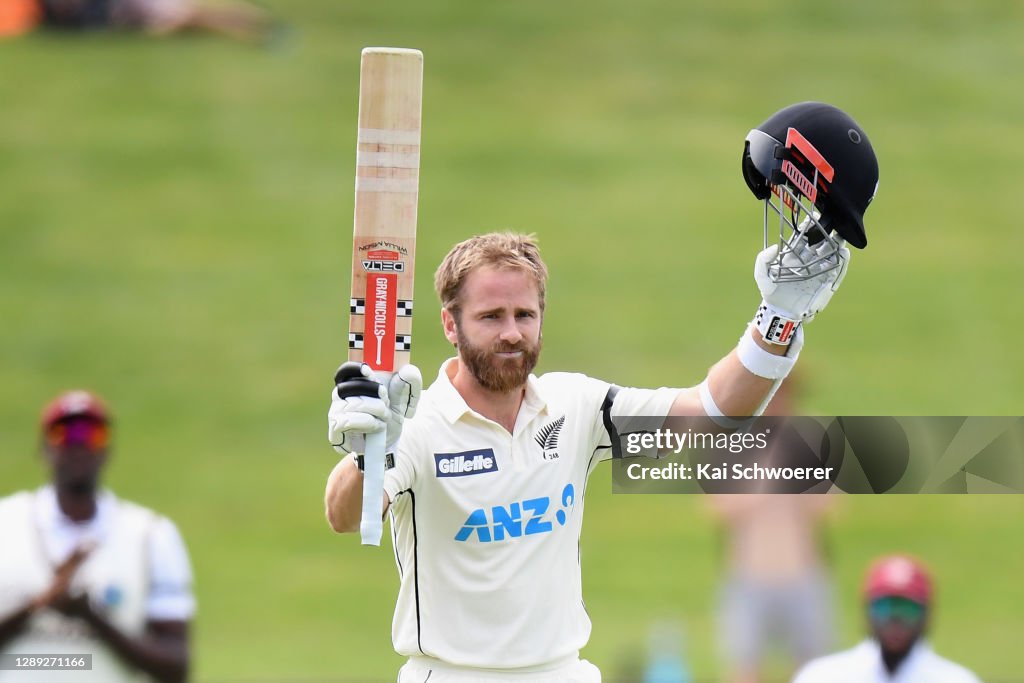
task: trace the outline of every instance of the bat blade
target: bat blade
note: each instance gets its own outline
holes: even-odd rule
[[[378,373],[389,373],[408,363],[411,349],[415,245],[417,214],[422,98],[423,59],[421,51],[401,48],[365,48],[361,61],[351,298],[350,303],[349,360],[365,362]]]
[[[361,59],[350,312],[349,335],[349,360],[367,363],[381,382],[409,361],[412,342],[412,321],[422,102],[423,59],[421,51],[401,48],[364,48]],[[367,434],[364,459],[363,502],[360,529],[363,545],[379,545],[382,533],[383,483],[386,434]]]

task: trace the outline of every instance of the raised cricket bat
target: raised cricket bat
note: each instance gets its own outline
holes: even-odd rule
[[[370,47],[363,49],[361,59],[355,192],[354,229],[349,334],[349,360],[366,362],[385,383],[392,373],[409,362],[411,345],[422,100],[423,56],[417,49]],[[382,532],[383,481],[386,434],[367,435],[366,443],[361,534],[363,545],[379,545]]]

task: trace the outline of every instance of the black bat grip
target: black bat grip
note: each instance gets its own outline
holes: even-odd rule
[[[336,392],[339,398],[344,399],[358,396],[379,397],[380,383],[374,380],[364,377],[361,371],[361,363],[349,361],[341,365],[335,375]]]

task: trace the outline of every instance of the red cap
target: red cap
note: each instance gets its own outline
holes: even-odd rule
[[[0,5],[0,37],[10,37],[20,35],[34,28],[40,21],[42,17],[42,12],[38,3],[33,0],[1,0]]]
[[[930,602],[932,595],[932,582],[927,570],[921,562],[908,556],[888,556],[876,560],[871,566],[865,579],[864,590],[865,597],[869,601],[884,597],[902,597],[924,605]]]
[[[72,417],[87,417],[106,424],[110,422],[110,414],[102,400],[93,393],[83,390],[71,390],[61,394],[51,401],[44,409],[41,416],[41,424],[44,430],[62,420]]]

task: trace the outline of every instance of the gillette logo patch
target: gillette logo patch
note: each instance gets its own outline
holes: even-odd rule
[[[444,453],[434,454],[437,477],[450,477],[465,476],[497,471],[498,467],[496,458],[492,449],[488,448],[456,453]]]

